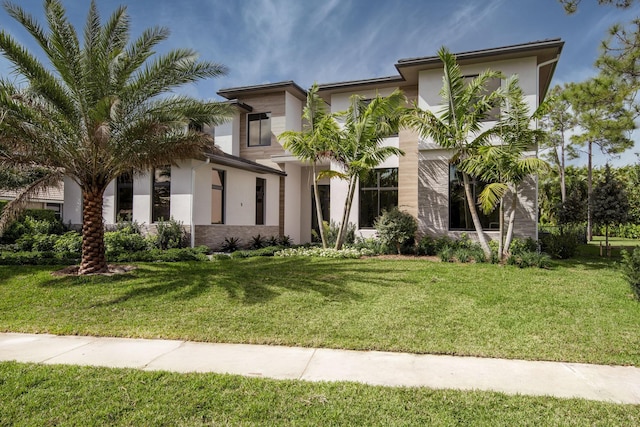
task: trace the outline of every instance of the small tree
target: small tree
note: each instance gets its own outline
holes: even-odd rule
[[[605,225],[605,243],[608,248],[608,229],[610,225],[622,224],[626,222],[629,205],[626,194],[620,182],[613,176],[610,166],[606,164],[603,178],[593,190],[593,218],[595,223],[601,225]]]
[[[403,245],[414,239],[417,228],[417,221],[413,216],[406,212],[400,211],[396,206],[388,211],[384,211],[382,215],[376,219],[374,225],[380,240],[386,247],[395,247],[398,254],[401,254],[401,249]]]

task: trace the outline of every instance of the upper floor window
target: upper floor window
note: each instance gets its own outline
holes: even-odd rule
[[[482,95],[487,95],[496,91],[501,87],[501,78],[492,78],[487,81],[486,89]],[[501,106],[497,105],[489,111],[486,116],[481,122],[495,121],[499,120],[500,114],[500,107]],[[469,75],[463,77],[465,84],[470,83],[474,78],[478,77],[478,75]]]
[[[247,144],[249,147],[258,146],[267,146],[271,145],[271,125],[270,121],[271,113],[252,113],[247,115],[248,126],[247,137]]]
[[[372,169],[360,178],[359,206],[359,228],[372,228],[377,217],[381,215],[383,210],[389,210],[398,205],[398,168]]]

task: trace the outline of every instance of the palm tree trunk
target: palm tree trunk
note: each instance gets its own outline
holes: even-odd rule
[[[338,234],[335,247],[336,250],[340,250],[344,243],[348,226],[348,220],[350,213],[353,198],[357,181],[357,175],[355,175],[350,177],[348,195],[347,193],[347,198],[345,201],[345,206],[343,211],[343,215]]]
[[[480,244],[487,260],[491,258],[491,250],[489,246],[482,227],[471,190],[471,185],[469,181],[469,175],[463,172],[462,174],[466,199],[472,219],[479,243]]]
[[[504,252],[505,254],[504,247],[504,198],[501,198],[499,206],[499,242],[498,253],[499,259],[501,262],[504,258]]]
[[[314,196],[316,208],[316,214],[319,227],[319,231],[323,248],[323,249],[327,249],[327,243],[325,235],[324,225],[323,220],[322,208],[320,204],[320,199],[317,180],[316,165],[315,161],[312,164],[313,182],[313,186]]]
[[[513,196],[511,204],[511,209],[508,223],[508,227],[507,232],[504,249],[505,254],[509,253],[511,243],[513,239],[515,219],[517,204],[518,197],[517,190],[517,186],[515,186],[513,192]]]
[[[82,238],[82,253],[79,274],[85,274],[102,273],[107,271],[107,266],[105,253],[104,238],[103,211],[103,200],[104,188],[97,186],[92,188],[83,187],[82,191],[83,199],[83,215]]]

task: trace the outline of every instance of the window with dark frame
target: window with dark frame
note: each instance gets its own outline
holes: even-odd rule
[[[170,206],[171,184],[171,165],[164,166],[154,169],[153,177],[152,198],[152,222],[157,222],[170,219]]]
[[[373,169],[360,178],[359,203],[359,228],[373,228],[376,218],[380,216],[384,210],[388,210],[398,205],[398,168],[385,168],[381,169]]]
[[[126,173],[119,176],[116,181],[116,213],[115,217],[116,221],[131,221],[133,212],[133,173]]]
[[[225,196],[224,190],[225,184],[225,171],[214,169],[212,171],[212,183],[211,190],[212,188],[211,217],[211,224],[224,224],[225,218],[225,202],[224,204]]]
[[[265,113],[251,113],[247,115],[247,147],[264,146],[271,146],[271,125],[270,121],[271,113],[267,112]]]
[[[255,225],[265,225],[265,206],[266,180],[261,178],[256,178],[256,195],[255,193],[256,201],[256,206]]]
[[[467,202],[464,187],[462,173],[456,169],[455,165],[450,165],[449,170],[449,230],[470,231],[476,230],[475,229]],[[499,229],[499,211],[496,209],[488,215],[485,215],[476,203],[478,213],[482,227],[486,230]],[[471,181],[471,190],[475,202],[479,195],[485,187],[486,183],[470,177]]]

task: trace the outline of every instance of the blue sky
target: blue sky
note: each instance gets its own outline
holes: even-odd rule
[[[438,48],[443,45],[456,52],[488,48],[559,37],[565,41],[565,46],[552,84],[583,80],[595,73],[593,63],[598,55],[598,47],[612,23],[627,22],[640,15],[640,4],[624,11],[608,6],[597,6],[596,0],[583,0],[576,14],[568,16],[556,0],[239,0],[98,0],[97,5],[104,20],[119,5],[126,5],[131,18],[134,38],[145,28],[158,25],[171,29],[171,37],[158,48],[159,53],[177,47],[189,47],[199,51],[201,58],[227,65],[229,75],[182,88],[182,92],[198,97],[218,99],[217,90],[230,87],[293,80],[305,88],[315,81],[322,83],[395,75],[394,64],[401,58],[435,55]],[[30,38],[2,9],[0,13],[0,26],[34,52],[39,52]],[[72,22],[79,28],[84,26],[89,0],[63,0]],[[42,0],[14,0],[44,23]],[[0,75],[7,75],[10,70],[8,63],[0,57]],[[633,163],[636,157],[630,154],[613,163]]]

